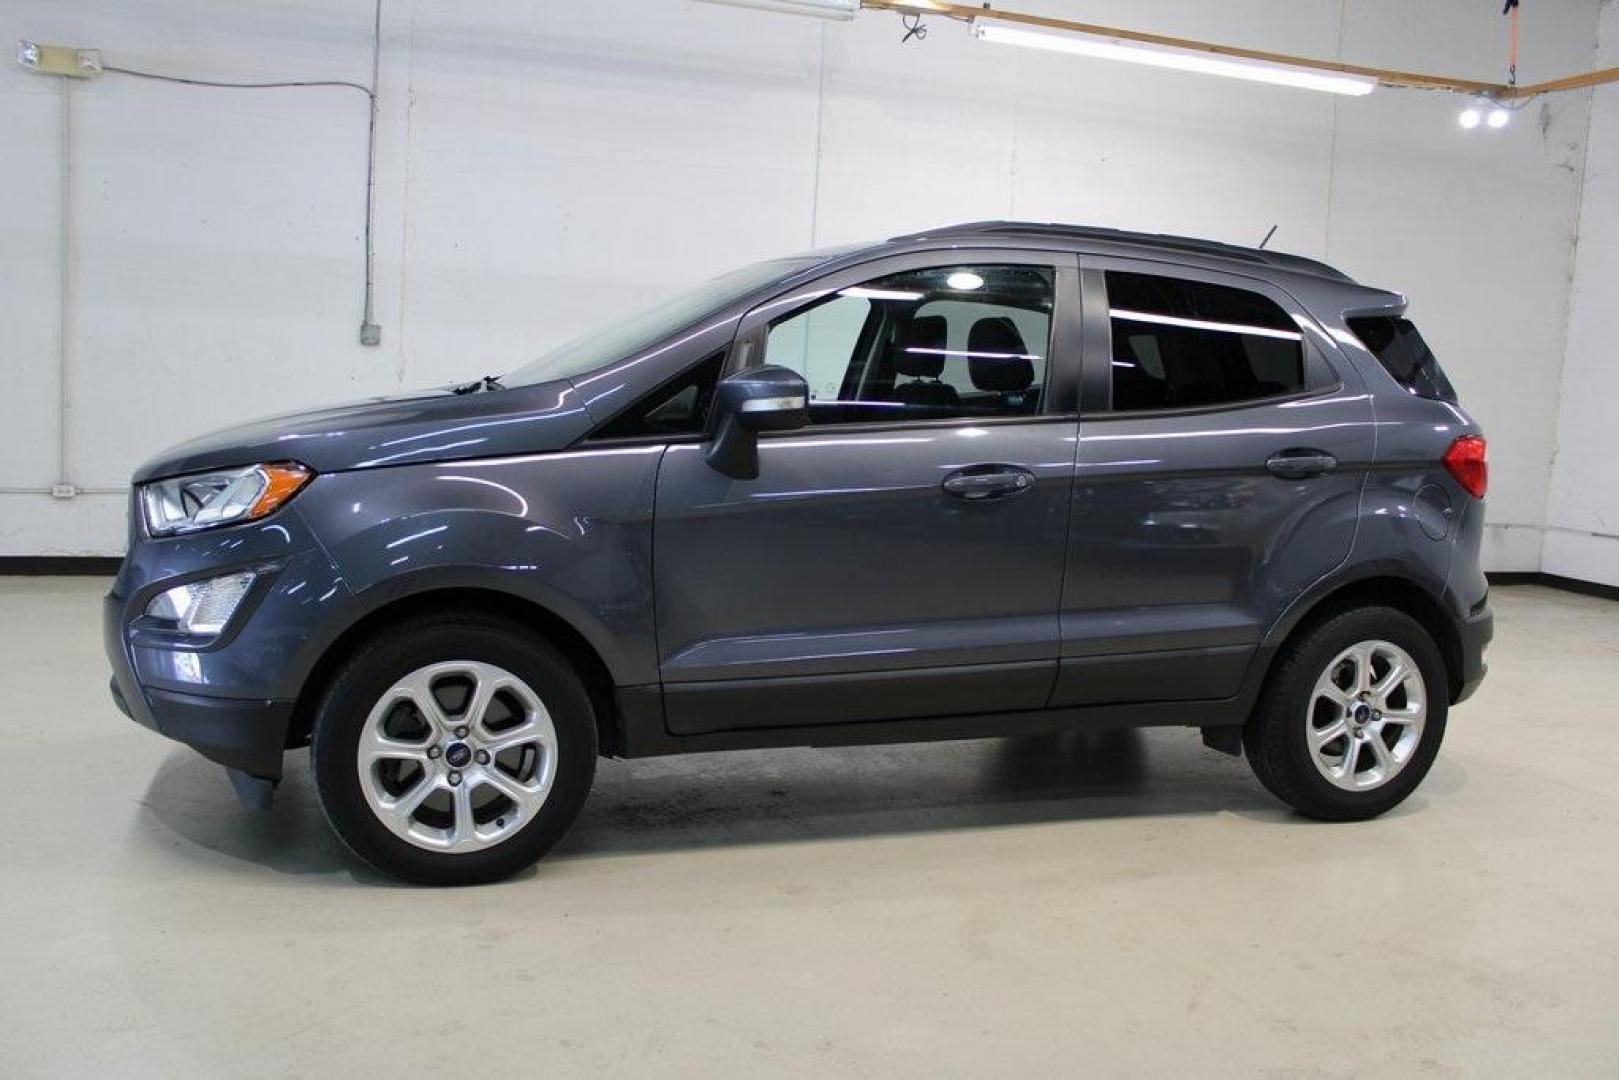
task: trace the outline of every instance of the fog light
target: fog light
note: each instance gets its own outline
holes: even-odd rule
[[[146,611],[147,616],[171,624],[173,628],[188,634],[211,636],[222,632],[251,586],[256,575],[251,570],[195,581],[169,589],[153,598]]]

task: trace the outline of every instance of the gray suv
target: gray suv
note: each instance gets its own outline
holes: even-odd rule
[[[411,882],[464,883],[496,880],[540,858],[581,810],[600,754],[629,757],[739,748],[896,742],[1145,725],[1194,726],[1214,750],[1247,755],[1263,786],[1307,816],[1368,819],[1404,800],[1434,762],[1450,708],[1478,686],[1492,623],[1479,561],[1486,444],[1394,293],[1361,286],[1326,265],[1274,252],[1092,228],[1000,222],[969,224],[746,267],[497,378],[242,425],[174,448],[135,473],[129,551],[104,608],[114,700],[136,720],[224,765],[246,803],[268,805],[286,750],[309,745],[320,799],[333,828],[362,860]]]

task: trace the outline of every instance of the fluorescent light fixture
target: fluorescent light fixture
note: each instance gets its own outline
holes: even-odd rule
[[[758,9],[768,11],[840,20],[852,20],[859,9],[859,0],[700,0],[700,2]]]
[[[992,24],[976,24],[973,31],[979,39],[994,43],[1020,46],[1272,84],[1354,96],[1370,94],[1378,85],[1371,77],[1326,72],[1264,61],[1217,56],[1193,50],[1077,34],[1052,34]]]
[[[921,347],[906,347],[904,351],[909,354],[988,359],[1017,359],[1038,360],[1042,359],[1041,355],[1028,353],[956,350],[945,348]]]
[[[915,301],[923,299],[924,294],[917,291],[885,289],[862,286],[855,286],[840,290],[838,295],[842,297],[859,299],[905,301]]]
[[[1119,308],[1110,308],[1110,317],[1128,321],[1151,323],[1178,327],[1216,331],[1289,340],[1302,340],[1301,332],[1252,325],[1179,317]]]

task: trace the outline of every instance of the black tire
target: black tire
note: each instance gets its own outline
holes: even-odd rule
[[[1370,606],[1343,611],[1301,632],[1279,655],[1256,707],[1243,730],[1244,750],[1257,777],[1270,792],[1305,816],[1328,821],[1362,820],[1378,816],[1402,802],[1423,781],[1442,744],[1449,703],[1448,679],[1440,652],[1429,633],[1411,617],[1393,608]],[[1309,711],[1316,682],[1336,656],[1357,643],[1377,640],[1386,641],[1404,650],[1419,668],[1426,693],[1427,712],[1417,747],[1401,769],[1378,787],[1355,791],[1334,785],[1317,769],[1308,744]]]
[[[516,621],[472,611],[412,617],[371,637],[348,658],[332,679],[316,710],[311,747],[312,765],[323,812],[337,835],[356,856],[381,872],[408,882],[429,885],[468,885],[499,881],[535,863],[563,836],[580,811],[592,785],[598,752],[595,716],[588,692],[566,658],[541,636]],[[357,759],[360,736],[372,707],[397,680],[430,664],[451,660],[478,661],[499,666],[527,683],[549,713],[557,738],[555,773],[549,793],[528,823],[489,848],[462,853],[426,850],[392,833],[371,809],[359,779]]]

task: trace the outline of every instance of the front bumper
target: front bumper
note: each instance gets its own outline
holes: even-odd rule
[[[279,779],[289,723],[295,702],[288,700],[225,698],[141,686],[136,678],[125,630],[124,603],[114,594],[104,600],[104,634],[107,654],[113,670],[109,691],[119,709],[139,724],[191,747],[218,764],[264,779]]]
[[[1487,672],[1487,665],[1484,659],[1485,648],[1493,637],[1493,615],[1487,604],[1482,605],[1460,624],[1462,671],[1461,687],[1451,703],[1456,704],[1464,701],[1475,692]]]
[[[115,675],[110,684],[114,702],[127,716],[169,738],[182,742],[214,762],[262,779],[280,779],[285,741],[294,703],[212,698],[161,691],[146,691],[146,698],[136,694],[136,705],[131,706]]]
[[[112,670],[111,693],[117,706],[138,723],[189,746],[233,772],[271,781],[279,779],[296,701],[319,652],[337,621],[333,615],[352,595],[299,516],[290,507],[263,522],[156,541],[132,530],[129,552],[103,605],[104,648]],[[260,575],[220,636],[202,642],[159,630],[143,617],[153,596],[181,581],[252,569]]]

